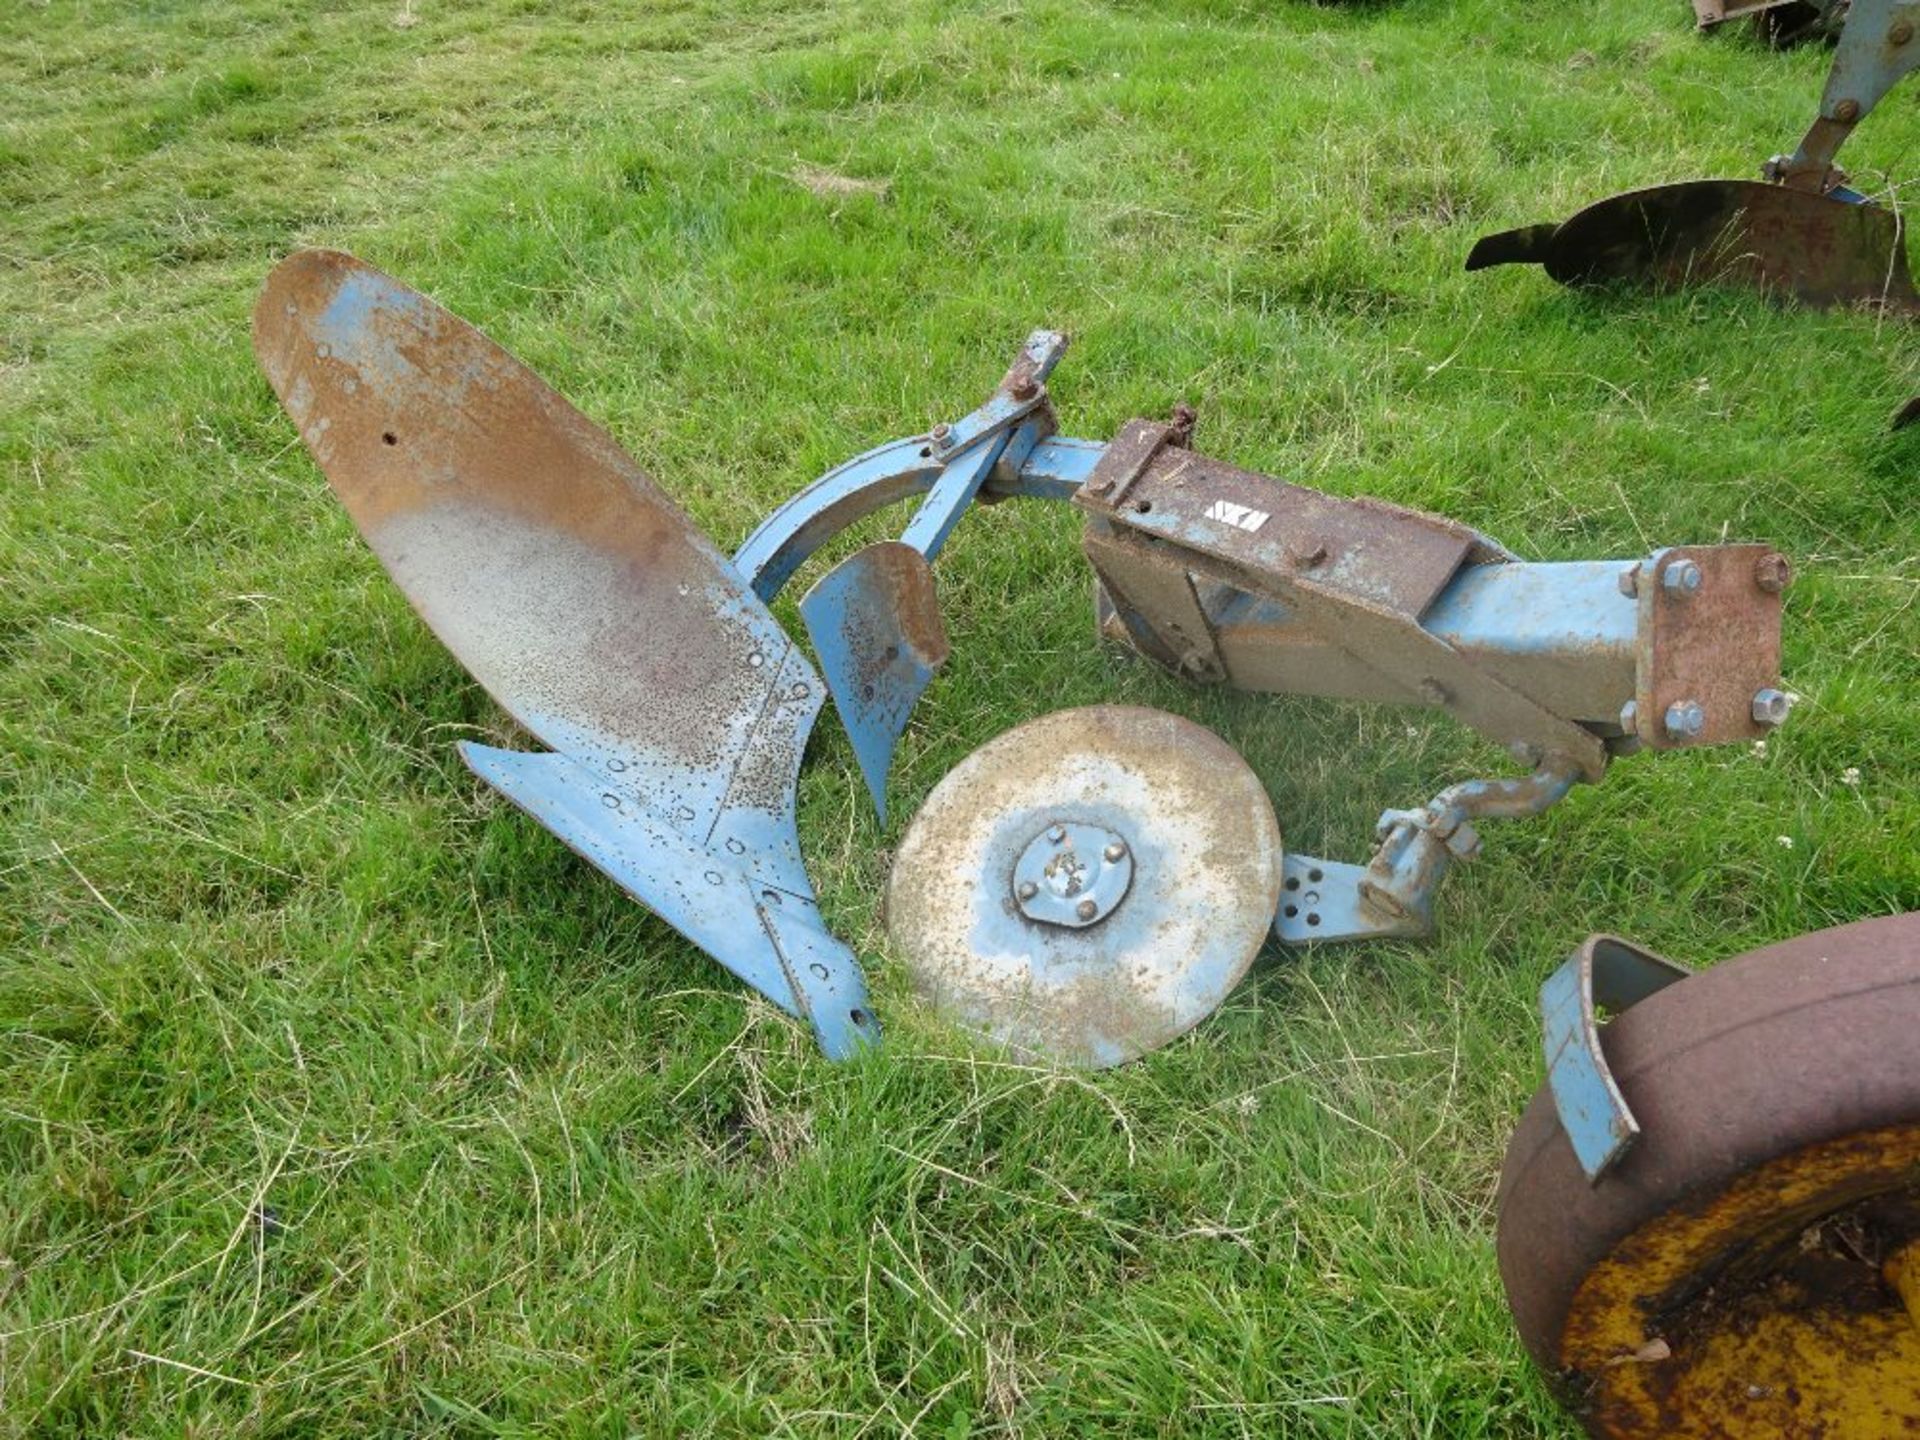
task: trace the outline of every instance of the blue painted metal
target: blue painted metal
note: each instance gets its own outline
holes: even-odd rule
[[[863,548],[820,579],[801,601],[800,611],[880,820],[886,821],[886,781],[897,739],[904,731],[913,707],[950,653],[928,562],[919,551],[901,542],[884,542]]]
[[[878,1040],[861,970],[853,952],[827,932],[803,870],[797,864],[770,878],[765,853],[702,846],[612,778],[561,754],[516,752],[461,741],[459,752],[474,772],[631,895],[785,1011],[811,1025],[826,1056],[842,1060]]]
[[[1125,899],[1133,882],[1134,860],[1130,845],[1121,833],[1102,826],[1068,819],[1051,821],[1035,833],[1015,862],[1012,877],[1015,905],[1028,919],[1079,930],[1106,919]]]
[[[1413,917],[1387,915],[1363,902],[1361,888],[1367,874],[1367,867],[1288,852],[1284,859],[1283,890],[1273,923],[1274,936],[1283,944],[1291,945],[1399,938],[1420,938],[1427,929]]]
[[[1624,1158],[1642,1132],[1609,1066],[1602,1043],[1598,1011],[1603,1008],[1616,1014],[1691,974],[1686,967],[1611,935],[1594,935],[1545,982],[1540,993],[1544,1049],[1550,1089],[1561,1124],[1589,1181],[1596,1183]]]
[[[886,819],[885,787],[894,749],[918,699],[949,652],[930,563],[1002,459],[1016,430],[1027,453],[1038,439],[1038,422],[1022,426],[1029,416],[1044,412],[1044,382],[1066,348],[1066,338],[1048,330],[1031,334],[992,398],[958,422],[934,426],[919,457],[944,462],[900,541],[859,551],[821,580],[801,602],[802,615],[880,818]]]
[[[943,469],[899,540],[922,554],[929,561],[935,558],[966,510],[971,505],[1007,447],[1008,435],[1002,430],[984,437],[970,449],[958,453]]]
[[[255,347],[264,370],[355,524],[417,611],[464,666],[525,729],[556,753],[522,755],[475,746],[462,751],[477,773],[779,1007],[808,1019],[826,1053],[840,1057],[876,1035],[855,958],[821,928],[802,861],[795,819],[796,771],[825,694],[818,676],[760,600],[677,506],[613,441],[506,352],[427,298],[347,255],[306,251],[272,273],[255,310]]]
[[[927,492],[946,467],[930,457],[930,446],[924,437],[912,437],[877,447],[835,468],[783,503],[742,543],[733,556],[734,568],[761,599],[769,602],[820,547],[850,526],[895,503]],[[1105,449],[1104,443],[1049,435],[1045,423],[1028,418],[1008,443],[1000,473],[990,476],[980,498],[994,501],[1011,498],[1068,499],[1083,484]]]
[[[1789,185],[1815,189],[1858,204],[1864,199],[1855,192],[1835,190],[1843,178],[1834,163],[1841,145],[1891,88],[1920,65],[1920,0],[1852,0],[1822,97],[1819,114],[1792,157],[1770,161],[1767,174]]]
[[[1481,844],[1474,821],[1489,818],[1510,818],[1535,815],[1559,802],[1582,777],[1577,766],[1559,757],[1551,757],[1528,777],[1472,780],[1445,789],[1420,810],[1384,812],[1377,826],[1380,844],[1358,886],[1361,904],[1388,921],[1417,928],[1401,932],[1424,934],[1431,930],[1433,898],[1455,860],[1472,859]]]

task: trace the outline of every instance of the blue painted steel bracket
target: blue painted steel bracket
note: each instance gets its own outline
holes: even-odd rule
[[[731,559],[736,572],[762,600],[771,602],[814,553],[840,532],[892,504],[927,492],[946,467],[933,459],[926,437],[911,437],[879,446],[833,469],[783,503],[742,542]],[[1011,474],[1004,466],[987,480],[980,499],[990,501],[1012,498],[1069,499],[1091,473],[1106,447],[1102,442],[1054,436],[1038,420],[1027,419],[1010,440],[1002,462],[1022,457]]]
[[[1920,0],[1852,0],[1821,101],[1819,115],[1791,157],[1777,157],[1765,167],[1766,177],[1799,188],[1815,189],[1851,203],[1864,203],[1865,197],[1843,186],[1844,175],[1835,167],[1837,153],[1851,133],[1893,86],[1920,65]]]
[[[1278,941],[1288,945],[1397,938],[1416,939],[1427,933],[1428,926],[1413,917],[1388,915],[1364,902],[1362,888],[1368,872],[1366,867],[1287,852],[1283,860],[1283,891],[1272,928]]]
[[[1549,1084],[1560,1122],[1587,1177],[1596,1185],[1630,1150],[1642,1132],[1606,1060],[1597,1011],[1602,1008],[1616,1014],[1693,973],[1687,967],[1609,934],[1592,935],[1546,982],[1540,993],[1544,1048]]]
[[[801,603],[801,615],[877,812],[884,823],[886,782],[894,750],[915,705],[949,652],[930,563],[1017,440],[1016,465],[1026,459],[1052,422],[1043,384],[1066,348],[1065,336],[1042,330],[1030,335],[990,400],[957,422],[935,425],[919,449],[918,459],[941,462],[922,503],[899,541],[868,546],[844,561],[814,586]]]
[[[826,1056],[844,1060],[879,1038],[855,955],[826,930],[802,868],[789,866],[778,887],[744,863],[744,844],[715,850],[699,845],[609,777],[561,754],[520,752],[461,742],[459,753],[476,774],[674,928],[784,1010],[811,1025]]]

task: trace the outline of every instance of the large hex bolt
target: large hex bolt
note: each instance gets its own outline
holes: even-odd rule
[[[1697,563],[1689,559],[1682,559],[1666,567],[1661,576],[1662,587],[1669,595],[1680,597],[1690,595],[1700,589],[1703,582],[1703,575]]]
[[[1683,741],[1696,738],[1704,732],[1706,719],[1703,707],[1695,700],[1674,701],[1667,709],[1664,716],[1664,726],[1667,734],[1671,739]]]
[[[1771,552],[1760,557],[1755,563],[1754,576],[1756,585],[1764,592],[1774,594],[1781,593],[1791,580],[1792,568],[1786,557],[1776,552]]]
[[[1762,726],[1774,727],[1784,723],[1790,712],[1791,702],[1788,696],[1777,688],[1767,687],[1756,692],[1752,700],[1751,713],[1754,721]]]

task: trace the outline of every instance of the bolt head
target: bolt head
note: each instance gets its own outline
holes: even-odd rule
[[[951,436],[951,426],[945,422],[941,422],[932,427],[930,437],[937,445],[944,447],[948,444]]]
[[[1893,25],[1888,33],[1888,40],[1891,45],[1896,47],[1905,45],[1912,40],[1914,32],[1913,26],[1909,21],[1901,20]]]
[[[1776,688],[1768,687],[1757,691],[1753,697],[1751,711],[1753,720],[1762,726],[1775,727],[1785,722],[1790,712],[1791,702],[1785,693]]]
[[[1056,824],[1048,830],[1048,839],[1055,844],[1059,844],[1065,841],[1067,832],[1064,826]]]
[[[1622,595],[1631,598],[1637,596],[1640,565],[1637,563],[1619,573],[1617,580],[1618,589]]]
[[[1622,706],[1619,717],[1620,728],[1627,734],[1638,734],[1638,710],[1637,701],[1630,699]]]
[[[1088,920],[1094,918],[1098,911],[1098,907],[1093,899],[1083,899],[1076,907],[1076,913],[1081,920]]]
[[[1857,120],[1861,112],[1861,108],[1857,100],[1849,98],[1841,100],[1835,107],[1834,118],[1843,123],[1850,123]]]
[[[1124,858],[1127,853],[1127,848],[1123,842],[1115,841],[1106,846],[1103,853],[1104,859],[1109,862],[1116,862]]]
[[[1696,700],[1675,701],[1668,707],[1664,717],[1665,730],[1671,739],[1682,740],[1697,738],[1704,731],[1706,720],[1704,709]]]
[[[1704,578],[1699,566],[1694,561],[1683,559],[1667,566],[1662,573],[1661,581],[1663,589],[1670,595],[1679,596],[1689,595],[1700,590]]]
[[[1020,900],[1031,900],[1038,894],[1038,887],[1036,883],[1029,881],[1019,883],[1016,894]]]
[[[1791,566],[1785,556],[1777,553],[1770,553],[1760,557],[1755,563],[1754,578],[1758,588],[1767,593],[1781,593],[1791,580]]]
[[[1011,393],[1016,400],[1024,401],[1033,398],[1038,390],[1038,384],[1032,377],[1026,376],[1015,381],[1011,388]]]
[[[1296,567],[1306,569],[1315,568],[1327,559],[1327,549],[1324,544],[1311,538],[1304,538],[1296,541],[1288,547],[1288,555]]]

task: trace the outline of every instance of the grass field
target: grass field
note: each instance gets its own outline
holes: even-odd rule
[[[1886,415],[1920,386],[1912,332],[1865,315],[1812,315],[1732,295],[1574,296],[1531,271],[1461,274],[1471,239],[1641,182],[1748,172],[1804,128],[1828,61],[1693,35],[1680,0],[1416,0],[1345,8],[1219,0],[581,3],[19,0],[0,22],[0,1436],[777,1434],[1567,1436],[1510,1332],[1492,1260],[1492,1193],[1506,1132],[1540,1076],[1532,995],[1557,958],[1598,927],[1701,963],[1826,924],[1920,905],[1920,429],[1889,436]],[[1075,333],[1053,389],[1070,435],[1193,401],[1207,453],[1326,488],[1445,510],[1535,559],[1634,557],[1656,543],[1766,538],[1796,559],[1785,643],[1799,712],[1768,746],[1632,759],[1540,821],[1488,830],[1485,855],[1449,882],[1436,942],[1266,955],[1220,1015],[1142,1064],[1088,1078],[1008,1065],[915,1010],[877,913],[890,848],[924,792],[978,742],[1045,709],[1112,698],[1166,707],[1215,726],[1268,781],[1291,846],[1359,860],[1376,814],[1501,762],[1445,721],[1380,709],[1191,691],[1092,642],[1073,516],[1012,505],[970,517],[941,567],[955,655],[901,746],[890,829],[873,821],[843,735],[824,718],[802,784],[802,829],[827,915],[867,960],[888,1047],[843,1067],[467,775],[452,742],[517,737],[409,611],[338,509],[250,359],[246,316],[266,268],[306,242],[348,246],[478,322],[612,431],[724,546],[831,463],[974,405],[1035,324]],[[1920,86],[1876,113],[1847,157],[1864,189],[1916,172]]]

